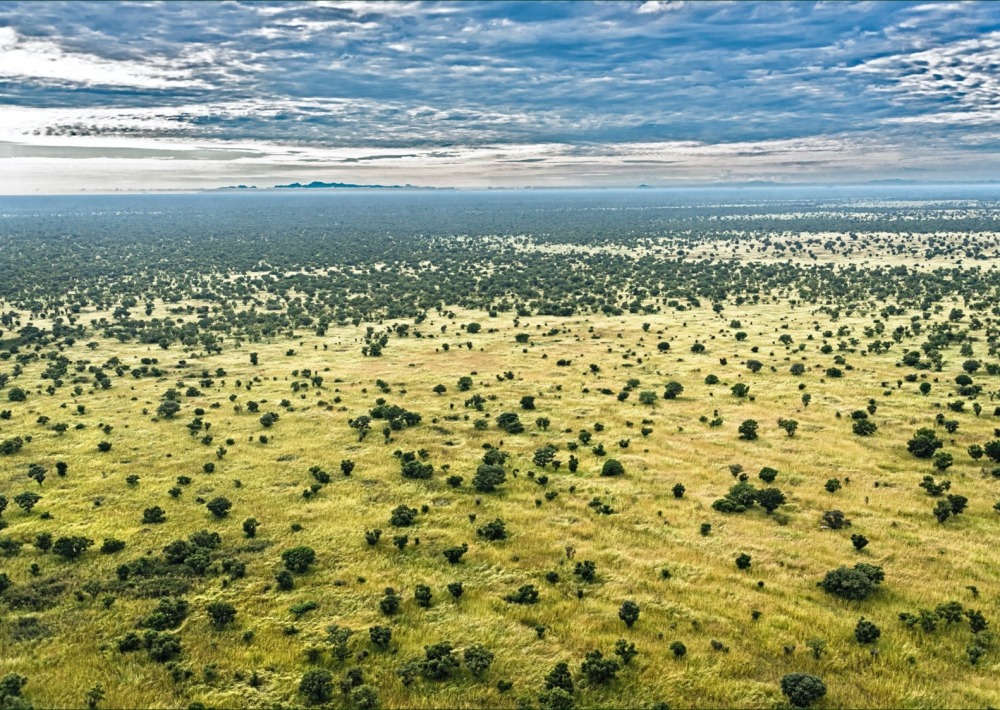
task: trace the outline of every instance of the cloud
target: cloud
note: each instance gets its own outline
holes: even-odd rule
[[[684,6],[685,0],[647,0],[637,7],[636,12],[640,14],[652,14],[676,10]]]
[[[102,85],[156,89],[183,88],[202,86],[201,82],[191,79],[188,73],[153,64],[131,61],[112,61],[92,54],[67,52],[54,41],[21,37],[12,27],[0,27],[0,77],[10,79],[31,80],[49,83],[75,83],[89,85]]]

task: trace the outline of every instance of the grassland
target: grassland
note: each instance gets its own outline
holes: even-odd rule
[[[975,373],[982,413],[950,410],[965,359],[996,360],[973,330],[941,349],[941,370],[903,367],[902,353],[918,349],[935,326],[960,328],[991,313],[955,296],[927,310],[880,315],[871,304],[837,315],[772,292],[753,303],[662,309],[655,314],[527,316],[454,308],[428,311],[427,318],[332,325],[321,336],[308,327],[242,344],[231,339],[217,352],[106,339],[96,330],[60,351],[80,366],[53,395],[46,392],[46,359],[29,359],[0,395],[11,417],[0,421],[0,439],[31,435],[19,453],[0,457],[0,494],[36,490],[43,498],[29,514],[10,502],[1,536],[24,545],[1,562],[12,583],[0,608],[0,669],[28,678],[22,697],[37,707],[81,707],[99,684],[98,707],[265,707],[302,705],[298,682],[310,668],[329,668],[337,682],[356,667],[383,707],[522,707],[536,704],[555,663],[569,662],[580,707],[775,707],[785,705],[778,681],[794,671],[818,675],[829,689],[817,707],[989,707],[1000,702],[997,652],[970,664],[968,623],[940,624],[933,632],[905,626],[897,616],[956,600],[996,622],[1000,577],[996,547],[998,483],[987,460],[972,460],[966,448],[995,439],[994,375]],[[188,600],[190,611],[178,628],[183,651],[168,663],[156,663],[145,651],[122,653],[117,644],[159,604],[156,594],[118,578],[121,564],[162,558],[164,546],[204,528],[223,539],[204,574],[175,568],[163,588]],[[482,643],[496,658],[481,678],[462,668],[447,681],[400,682],[399,668],[442,640],[461,650]],[[770,516],[757,506],[742,514],[724,514],[711,507],[736,482],[737,466],[759,487],[758,470],[771,466],[788,501]],[[828,570],[861,562],[882,566],[886,580],[864,601],[841,600],[816,586]],[[608,685],[589,684],[579,672],[586,653],[598,648],[610,657],[619,638],[634,643],[639,653]],[[383,436],[378,419],[363,441],[348,421],[367,414],[379,398],[422,415],[421,423]],[[955,463],[943,473],[907,452],[907,441],[921,426],[935,429]],[[917,485],[930,473],[970,500],[966,511],[940,524],[931,512],[937,500]],[[506,482],[493,493],[477,493],[469,483],[489,446],[509,453]],[[284,550],[305,545],[317,551],[316,562],[285,592],[276,584]],[[97,544],[73,562],[31,544],[45,532],[88,537]],[[380,357],[362,356],[366,328],[410,323],[410,335],[390,338]],[[396,451],[423,451],[435,474],[427,481],[402,478]],[[326,636],[331,623],[354,630],[348,659],[336,660]],[[872,405],[875,435],[852,434],[850,413]],[[206,610],[213,601],[231,602],[236,621],[216,629]],[[149,319],[212,303],[189,298],[177,304],[155,300]],[[858,644],[853,629],[862,616],[883,631],[876,645]],[[402,503],[420,510],[412,527],[393,529],[389,513]],[[497,517],[507,523],[507,540],[485,541],[475,531]],[[532,464],[533,453],[547,443],[558,447],[559,469]],[[538,604],[516,605],[503,598],[527,583],[539,589]],[[378,607],[387,586],[401,594],[401,610],[389,618]],[[169,388],[178,391],[181,410],[171,418],[155,414]],[[495,424],[501,412],[518,413],[526,431],[510,435]],[[825,529],[821,514],[836,508],[852,521],[848,529]],[[381,651],[370,642],[368,628],[391,626],[391,647]],[[641,616],[631,629],[617,615],[624,599],[638,603]],[[233,502],[227,517],[215,517],[204,504],[219,495]],[[906,332],[883,352],[864,347],[899,328]],[[587,583],[572,571],[584,559],[596,563],[596,579]],[[125,550],[107,555],[97,551],[107,537],[126,541]],[[624,464],[622,477],[599,476],[608,457]],[[142,524],[144,509],[162,507],[166,523]],[[759,439],[740,439],[739,424],[759,421]],[[102,365],[111,386],[96,386],[87,365]],[[469,552],[451,565],[441,551],[465,543]],[[307,496],[314,466],[332,478]],[[417,584],[434,593],[428,609],[413,600]],[[240,523],[251,516],[261,523],[255,538],[246,538]],[[33,463],[49,472],[41,486],[25,475]],[[226,560],[245,563],[245,577],[222,572]],[[939,412],[960,423],[952,434],[934,422]],[[685,387],[675,400],[660,396],[671,380]],[[351,707],[353,700],[335,689],[331,707]],[[793,437],[777,425],[779,417],[800,423]],[[14,385],[27,391],[26,401],[5,401]],[[79,314],[84,321],[111,314],[93,307]],[[133,376],[144,364],[161,369],[160,376]],[[615,511],[602,515],[589,505],[596,497]],[[477,393],[485,399],[482,413],[465,402]],[[749,384],[749,397],[734,396],[732,384]],[[745,571],[733,561],[743,552],[753,559]],[[266,429],[259,418],[266,411],[280,416]],[[949,321],[952,308],[965,308],[965,321]],[[364,536],[375,527],[384,533],[374,546]],[[410,542],[400,551],[391,538],[403,532]],[[446,588],[455,581],[465,586],[458,600]],[[295,615],[292,606],[315,601],[315,608]],[[823,485],[835,477],[844,485],[832,494]],[[581,461],[575,473],[565,466],[571,452]],[[639,402],[642,391],[658,393],[654,404]],[[677,640],[688,649],[679,659],[670,648]],[[340,472],[345,459],[356,464],[349,477]],[[535,410],[521,409],[524,396],[534,397]],[[871,541],[858,552],[852,533]],[[474,382],[467,392],[457,386],[464,375]],[[196,432],[185,427],[203,409]],[[825,642],[817,659],[808,643]]]

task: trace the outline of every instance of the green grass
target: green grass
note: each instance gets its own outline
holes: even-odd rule
[[[571,663],[580,706],[772,707],[783,702],[778,681],[791,671],[819,674],[830,690],[820,707],[982,707],[1000,702],[996,651],[972,667],[964,652],[972,636],[966,624],[929,633],[905,628],[896,615],[955,599],[984,612],[994,625],[1000,574],[994,542],[1000,519],[992,509],[1000,485],[965,454],[966,446],[994,438],[993,404],[984,400],[983,416],[947,411],[962,360],[956,346],[946,352],[944,371],[925,373],[934,390],[924,398],[896,362],[924,338],[907,339],[882,355],[864,354],[866,317],[830,317],[775,299],[714,314],[708,307],[653,316],[526,318],[459,312],[453,321],[435,314],[417,329],[436,338],[392,338],[379,359],[360,356],[364,325],[233,347],[211,357],[99,339],[95,350],[77,344],[66,356],[101,364],[115,355],[130,366],[154,356],[170,374],[162,380],[112,376],[113,387],[72,396],[70,384],[51,397],[38,389],[41,364],[30,363],[15,384],[31,386],[27,402],[2,404],[13,416],[0,424],[0,439],[31,433],[33,439],[17,455],[0,458],[0,494],[37,490],[44,498],[29,516],[11,503],[0,536],[26,542],[21,554],[1,562],[17,588],[32,582],[31,563],[66,589],[39,612],[1,607],[0,667],[30,678],[23,695],[38,707],[76,707],[98,682],[107,692],[101,707],[266,706],[303,703],[297,692],[309,645],[323,645],[328,624],[352,628],[351,651],[370,655],[338,664],[326,652],[318,663],[339,677],[356,664],[385,707],[510,707],[541,692],[545,675],[558,660]],[[116,567],[203,528],[221,533],[219,560],[234,556],[247,564],[247,576],[224,585],[221,573],[193,579],[177,667],[193,674],[179,681],[144,653],[119,654],[114,646],[158,601],[113,592]],[[940,526],[930,513],[935,501],[916,485],[932,466],[907,454],[905,442],[917,427],[931,426],[938,410],[962,423],[953,437],[937,429],[957,463],[942,476],[970,500],[968,511]],[[397,667],[443,639],[460,649],[481,642],[497,657],[482,681],[461,670],[453,681],[400,683]],[[789,502],[775,514],[722,515],[710,507],[735,482],[729,464],[741,464],[758,486],[757,470],[772,465]],[[545,488],[527,477],[534,449],[553,442],[566,462],[566,444],[597,421],[606,427],[592,436],[627,469],[622,478],[600,478],[601,459],[581,445],[579,471],[549,470]],[[874,596],[863,602],[838,601],[815,586],[829,569],[862,561],[883,566],[887,577]],[[373,407],[377,396],[422,414],[423,422],[383,443],[379,421],[363,443],[346,422]],[[609,655],[619,637],[634,642],[640,654],[608,687],[589,688],[578,672],[585,653],[597,647]],[[512,453],[506,484],[495,494],[476,494],[469,485],[487,443]],[[28,544],[42,531],[89,536],[97,542],[78,562],[65,562]],[[319,559],[290,592],[277,591],[282,550],[311,545]],[[392,547],[389,511],[403,503],[430,511],[418,515],[405,551]],[[402,479],[395,451],[427,450],[436,473],[429,482]],[[823,331],[845,325],[861,340],[856,352],[819,353]],[[163,392],[199,386],[175,420],[153,421]],[[865,439],[851,434],[849,413],[876,401],[878,433]],[[883,629],[876,654],[854,642],[853,628],[862,615]],[[205,609],[214,600],[230,601],[239,610],[234,625],[215,631]],[[638,392],[662,389],[672,379],[686,387],[680,399],[641,406]],[[508,524],[508,540],[485,543],[474,530],[498,516]],[[292,393],[292,371],[307,368],[324,377],[323,387]],[[205,447],[184,428],[199,406],[215,442]],[[541,591],[539,604],[520,607],[501,597],[529,582]],[[491,424],[502,411],[519,412],[527,432],[509,436]],[[474,430],[477,413],[462,402],[476,392],[488,398],[489,430]],[[392,652],[379,651],[368,641],[368,627],[388,623],[393,629]],[[228,517],[219,521],[194,499],[221,495],[234,502]],[[402,593],[402,610],[388,621],[377,604],[387,586]],[[821,513],[840,508],[854,524],[841,531],[820,529]],[[642,616],[630,631],[616,615],[625,598],[638,602]],[[303,498],[316,464],[334,479],[309,501]],[[34,616],[43,629],[41,638],[16,640],[15,623]],[[580,559],[596,562],[597,580],[583,584],[571,571]],[[738,440],[736,427],[747,418],[761,423],[758,441]],[[168,513],[162,525],[141,525],[142,510],[156,504]],[[470,548],[459,565],[449,565],[440,551],[465,542]],[[96,551],[105,537],[123,538],[128,548],[111,556]],[[422,610],[412,599],[416,584],[433,588],[432,607]],[[823,378],[838,353],[853,367],[839,379]],[[605,387],[617,394],[631,377],[641,383],[625,402],[598,392]],[[71,426],[62,437],[35,422],[41,414]],[[262,522],[255,542],[244,539],[240,523],[249,516]],[[24,474],[34,461],[50,469],[41,488]],[[166,493],[180,474],[194,480],[175,501]],[[598,515],[586,506],[596,496],[616,509],[614,516]],[[197,385],[202,370],[226,369],[210,388]],[[231,393],[239,404],[265,400],[257,414],[234,412]],[[801,422],[794,439],[776,426],[779,416]],[[92,579],[106,588],[79,601],[73,595]],[[816,661],[805,645],[810,638],[824,639],[827,651]],[[750,384],[752,399],[740,400],[728,388],[739,380]],[[288,608],[311,599],[319,606],[297,620]],[[832,476],[851,482],[832,495],[822,485]],[[257,419],[266,410],[281,416],[266,432]],[[742,552],[752,555],[752,568],[738,571],[733,559]],[[458,392],[456,380],[475,371],[472,391]],[[848,539],[855,531],[871,541],[859,554]],[[444,586],[462,581],[466,594],[455,602]],[[909,322],[909,314],[886,319],[886,333]],[[384,530],[377,547],[365,544],[365,530]],[[523,395],[536,396],[536,412],[518,410]],[[716,429],[698,421],[717,411],[725,423]],[[750,335],[743,343],[733,339],[732,318]],[[482,322],[483,332],[467,336],[457,325]],[[668,646],[679,639],[689,650],[676,660]],[[220,461],[214,452],[228,437],[236,441]],[[343,458],[357,463],[351,478],[339,473]],[[741,364],[751,357],[765,364],[756,375]],[[808,368],[801,378],[787,373],[797,360]],[[538,415],[552,420],[547,433],[533,426]],[[449,474],[464,476],[461,489],[444,484]],[[66,479],[54,474],[59,459],[70,464]],[[708,345],[704,355],[689,352],[696,339]],[[688,489],[681,500],[670,492],[678,481]],[[515,343],[515,332],[531,333],[529,345]],[[501,678],[515,685],[503,695],[495,687]],[[374,386],[377,377],[391,384],[389,395]],[[206,682],[203,669],[212,663],[218,676]],[[246,681],[255,670],[263,682],[254,689]],[[995,389],[995,379],[977,375],[976,382]],[[544,579],[549,569],[562,577],[554,586]],[[110,453],[96,450],[102,439],[114,443]],[[788,349],[777,341],[786,332],[794,339]],[[670,340],[670,352],[656,351],[660,339]],[[722,380],[713,387],[703,382],[711,372]],[[802,406],[800,382],[813,400]],[[646,418],[654,432],[639,434]],[[712,650],[713,638],[730,650]]]

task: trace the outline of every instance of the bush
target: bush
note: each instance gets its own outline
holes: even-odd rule
[[[458,546],[447,548],[442,553],[449,563],[454,564],[458,564],[463,556],[468,550],[468,545],[464,543],[460,546]]]
[[[453,648],[450,642],[445,641],[429,646],[425,646],[425,659],[420,662],[420,673],[429,680],[447,680],[459,668],[460,662],[453,652]]]
[[[907,450],[912,454],[918,458],[928,459],[932,457],[935,451],[943,446],[943,442],[937,438],[935,433],[932,429],[926,428],[921,428],[916,431],[913,437],[907,443]]]
[[[388,649],[392,636],[392,631],[390,627],[376,626],[369,627],[369,635],[373,645],[382,650]]]
[[[299,687],[299,693],[305,697],[308,704],[324,704],[333,698],[333,677],[331,672],[325,669],[311,669],[302,676]]]
[[[675,641],[670,644],[669,648],[676,658],[680,658],[684,656],[687,651],[686,647],[684,643],[679,641]]]
[[[291,572],[302,573],[306,572],[310,566],[315,562],[316,554],[312,548],[305,546],[299,546],[294,548],[284,551],[281,556],[287,570]]]
[[[874,592],[876,586],[884,580],[884,573],[880,567],[863,563],[859,563],[852,569],[842,566],[827,573],[825,577],[818,585],[826,592],[845,599],[857,601],[864,600]]]
[[[143,511],[142,522],[144,524],[156,524],[166,522],[166,513],[158,506],[152,506],[154,507],[147,508]]]
[[[671,381],[666,385],[663,398],[670,400],[675,399],[683,393],[684,387],[679,382]]]
[[[476,491],[486,493],[495,491],[498,486],[502,485],[505,481],[506,476],[502,466],[494,464],[484,464],[478,466],[475,474],[472,480],[472,484]]]
[[[880,637],[881,633],[880,629],[873,623],[867,620],[862,617],[858,622],[854,631],[854,635],[859,644],[867,644],[874,643]]]
[[[406,527],[412,525],[418,511],[405,505],[399,505],[391,513],[389,524],[396,527]]]
[[[827,690],[825,685],[821,679],[813,675],[801,673],[793,673],[784,676],[781,680],[781,688],[782,692],[793,706],[802,708],[807,707],[826,694]]]
[[[537,589],[530,584],[520,586],[516,592],[507,595],[503,598],[508,602],[520,604],[532,604],[537,603],[539,596]]]
[[[624,475],[625,471],[623,466],[617,459],[608,459],[603,464],[601,472],[601,476],[612,477]]]
[[[223,518],[227,516],[233,504],[228,499],[220,496],[213,499],[206,504],[206,506],[213,515],[218,518]]]
[[[741,423],[738,428],[739,438],[746,440],[753,440],[758,438],[758,424],[755,420],[749,419]]]
[[[99,551],[103,554],[112,554],[123,550],[126,546],[126,542],[113,538],[105,538]]]
[[[61,537],[55,541],[52,547],[53,553],[67,560],[76,560],[93,544],[93,540],[85,537],[77,536],[70,536],[68,537]]]
[[[466,666],[473,676],[480,677],[487,672],[495,657],[493,652],[489,650],[481,644],[475,644],[465,649],[463,656]]]
[[[739,570],[745,570],[751,568],[752,560],[751,556],[745,553],[742,553],[735,558],[735,563]]]
[[[213,625],[217,628],[222,628],[235,620],[237,610],[231,603],[219,601],[209,603],[206,610]]]
[[[504,521],[498,518],[493,521],[485,525],[477,530],[477,535],[491,541],[496,541],[506,539],[507,535]]]
[[[242,528],[246,537],[249,538],[255,538],[257,530],[259,526],[259,522],[254,518],[247,518],[242,524]]]
[[[618,615],[621,620],[625,623],[628,628],[631,628],[638,619],[640,614],[639,606],[633,601],[629,600],[625,600],[620,607]]]
[[[590,684],[595,685],[601,685],[611,682],[616,676],[620,668],[619,662],[613,659],[605,659],[600,650],[594,650],[587,653],[581,667],[582,672]]]

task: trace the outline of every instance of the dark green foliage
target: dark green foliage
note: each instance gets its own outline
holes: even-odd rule
[[[449,679],[459,667],[460,663],[458,658],[453,652],[453,647],[450,642],[445,641],[429,646],[425,646],[425,657],[420,663],[420,672],[423,677],[429,680],[441,681]]]
[[[670,644],[669,648],[676,658],[680,658],[687,654],[687,649],[684,643],[679,641],[675,641]]]
[[[745,553],[742,553],[735,558],[735,563],[739,570],[745,570],[751,568],[752,560],[751,556]]]
[[[418,512],[416,508],[411,508],[405,505],[399,505],[391,513],[389,524],[395,527],[407,527],[412,525]]]
[[[93,545],[93,540],[80,536],[59,537],[54,543],[52,547],[53,553],[67,560],[77,560],[87,549]]]
[[[757,476],[766,483],[772,483],[778,475],[778,471],[776,469],[769,467],[763,467]]]
[[[425,608],[431,607],[432,591],[427,585],[416,585],[414,592],[414,598],[418,606]]]
[[[869,542],[867,538],[862,535],[858,534],[852,534],[850,538],[851,542],[855,549],[859,551],[868,545]]]
[[[453,582],[447,584],[446,587],[449,593],[453,598],[457,600],[463,595],[464,591],[464,587],[462,582]]]
[[[388,587],[385,591],[384,596],[380,599],[379,604],[380,611],[384,614],[390,616],[398,612],[401,604],[401,600],[394,590]]]
[[[852,425],[853,433],[859,436],[871,436],[877,431],[878,427],[871,419],[864,418],[855,420]]]
[[[622,476],[625,472],[623,465],[617,459],[607,459],[602,466],[601,476],[610,477]]]
[[[831,529],[838,530],[851,525],[851,523],[840,510],[830,510],[824,512],[822,516],[822,524]]]
[[[33,507],[41,500],[41,496],[31,491],[25,491],[13,497],[14,502],[27,513],[30,513]]]
[[[767,488],[756,491],[756,502],[765,510],[767,514],[771,514],[775,510],[786,502],[786,498],[780,489],[774,488]]]
[[[616,643],[614,653],[620,657],[623,665],[628,665],[631,661],[638,653],[635,647],[634,643],[626,641],[625,639],[619,639]]]
[[[213,601],[207,605],[206,610],[213,625],[217,628],[222,628],[234,621],[237,613],[235,606],[230,603],[221,601]]]
[[[825,490],[830,493],[834,493],[841,489],[842,485],[839,479],[834,478],[832,479],[828,479],[824,485]]]
[[[873,623],[867,620],[862,617],[858,622],[855,628],[854,633],[855,638],[859,644],[867,644],[874,643],[880,637],[881,633],[880,629]]]
[[[618,614],[619,618],[625,623],[628,628],[631,628],[638,619],[640,614],[640,610],[638,604],[630,600],[625,600],[620,607]]]
[[[665,387],[663,398],[667,400],[675,399],[683,393],[684,387],[679,382],[671,381]]]
[[[937,438],[935,433],[932,429],[926,428],[921,428],[916,431],[913,437],[907,443],[907,450],[912,454],[918,458],[928,459],[932,457],[935,451],[943,446],[943,442]]]
[[[140,626],[158,631],[177,628],[186,617],[190,606],[186,600],[178,598],[162,598],[155,609],[140,622]]]
[[[305,546],[299,546],[285,551],[282,553],[281,557],[287,570],[296,573],[304,573],[308,571],[309,566],[313,564],[316,558],[316,553],[312,548]]]
[[[609,683],[614,680],[621,666],[617,660],[604,658],[601,651],[596,649],[585,654],[585,659],[581,666],[581,671],[591,685],[601,685]]]
[[[677,483],[672,488],[672,492],[675,498],[682,498],[686,490],[683,484]]]
[[[464,543],[460,546],[458,546],[447,548],[442,553],[449,563],[454,564],[458,564],[463,556],[468,550],[468,545]]]
[[[369,635],[372,642],[375,646],[381,650],[387,650],[391,641],[392,635],[392,631],[390,627],[376,626],[369,627]]]
[[[473,676],[480,678],[487,672],[495,657],[494,653],[481,644],[474,644],[464,649],[463,658],[465,665]]]
[[[142,524],[158,524],[166,521],[166,513],[158,506],[152,506],[152,507],[144,509],[142,519]]]
[[[307,671],[301,678],[298,690],[301,695],[305,697],[307,704],[314,705],[323,704],[332,699],[334,686],[332,673],[325,669],[314,668]]]
[[[257,530],[260,524],[256,519],[251,517],[243,521],[242,526],[245,537],[250,538],[256,537]]]
[[[842,566],[827,573],[819,585],[826,592],[845,599],[856,601],[864,600],[874,592],[876,586],[883,581],[884,575],[880,567],[863,563],[855,564],[853,569]]]
[[[728,513],[742,513],[754,505],[759,495],[759,493],[755,487],[746,482],[741,482],[732,486],[726,496],[713,502],[712,507],[719,512]]]
[[[206,504],[207,509],[217,518],[223,518],[227,516],[232,507],[232,503],[227,498],[219,496],[214,498]]]
[[[755,420],[749,419],[741,423],[738,428],[739,438],[746,440],[753,440],[758,438],[758,424]]]
[[[781,688],[782,692],[793,706],[801,708],[807,707],[827,694],[827,688],[821,679],[813,675],[802,673],[793,673],[784,676],[781,680]]]
[[[574,691],[574,685],[568,664],[564,662],[558,662],[546,676],[544,681],[546,690],[550,690],[554,688],[560,689],[571,695]]]
[[[502,466],[493,464],[484,464],[478,466],[475,474],[472,480],[472,484],[476,491],[484,493],[489,493],[495,491],[498,486],[502,485],[505,481],[506,475]]]
[[[539,596],[537,589],[530,584],[520,586],[517,591],[505,596],[504,599],[509,602],[519,604],[532,604],[537,603]]]
[[[498,518],[477,529],[477,535],[487,540],[494,541],[504,540],[507,536],[506,526],[502,519]]]
[[[574,569],[574,574],[586,582],[593,582],[596,577],[596,566],[594,562],[589,560],[576,562]]]
[[[983,445],[982,449],[984,453],[989,459],[995,463],[1000,463],[1000,440],[993,440]]]
[[[505,431],[509,434],[516,435],[524,432],[524,428],[516,413],[505,412],[499,415],[496,420],[497,426]]]

